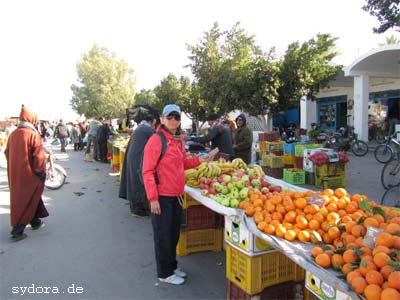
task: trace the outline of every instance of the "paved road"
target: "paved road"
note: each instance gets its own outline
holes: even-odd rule
[[[225,261],[224,252],[217,253],[211,252],[193,254],[179,259],[181,267],[188,273],[188,281],[180,287],[157,283],[156,276],[151,226],[149,218],[132,218],[126,201],[117,197],[118,177],[109,176],[110,166],[102,163],[84,163],[83,154],[69,149],[66,155],[55,151],[62,165],[66,168],[69,175],[67,184],[58,191],[45,190],[44,197],[50,215],[45,221],[47,225],[44,229],[33,232],[27,227],[28,238],[18,243],[9,242],[9,196],[4,167],[0,169],[0,299],[192,299],[225,299]],[[376,162],[372,153],[365,157],[356,157],[350,154],[350,162],[347,168],[347,189],[352,193],[364,193],[371,199],[380,199],[383,193],[379,178],[382,165]],[[44,287],[51,287],[46,295],[42,293]]]
[[[217,253],[209,252],[190,255],[179,259],[181,267],[188,273],[188,281],[180,287],[157,283],[150,218],[137,218],[130,215],[128,206],[126,201],[117,197],[118,177],[109,176],[110,168],[108,164],[83,162],[83,153],[67,150],[67,155],[57,154],[68,173],[68,183],[58,191],[45,190],[44,198],[51,216],[45,219],[47,227],[34,232],[27,228],[28,239],[15,243],[9,242],[9,196],[4,169],[0,169],[0,299],[181,299],[223,299],[225,295],[225,263],[224,252]],[[41,287],[52,287],[48,294],[29,293],[29,286],[37,292],[42,292]],[[82,287],[83,293],[68,293],[74,291]],[[58,288],[59,294],[52,294],[57,291],[54,287]]]

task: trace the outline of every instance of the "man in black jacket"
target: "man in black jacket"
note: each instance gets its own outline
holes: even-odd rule
[[[107,141],[110,134],[112,133],[107,122],[105,122],[98,128],[97,135],[97,140],[99,151],[99,156],[100,154],[99,161],[101,161],[107,164]]]
[[[66,142],[66,138],[68,138],[70,134],[69,133],[68,127],[65,124],[61,118],[59,122],[59,123],[56,127],[55,132],[55,136],[60,140],[61,148],[61,152],[66,152],[65,147]]]
[[[157,117],[151,114],[147,114],[133,133],[130,139],[125,153],[119,192],[119,197],[126,199],[130,202],[131,213],[136,216],[149,216],[148,200],[147,199],[143,183],[139,175],[142,171],[141,167],[141,163],[143,160],[143,151],[148,139],[154,134],[157,120]]]
[[[218,147],[220,152],[229,155],[229,158],[232,159],[234,158],[234,153],[232,139],[231,131],[228,125],[214,113],[212,113],[207,117],[207,121],[209,125],[208,131],[207,135],[200,137],[194,137],[190,140],[196,142],[203,144],[211,141],[211,149]]]

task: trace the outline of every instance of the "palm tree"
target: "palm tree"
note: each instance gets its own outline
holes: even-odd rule
[[[396,44],[400,44],[400,39],[398,39],[395,35],[391,35],[391,36],[386,37],[386,42],[384,43],[380,43],[377,45],[382,46]]]

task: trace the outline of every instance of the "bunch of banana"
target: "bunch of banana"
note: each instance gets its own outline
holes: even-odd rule
[[[218,163],[216,162],[209,162],[207,166],[207,173],[205,177],[209,178],[213,178],[217,177],[222,174],[222,171]]]
[[[240,158],[236,158],[232,160],[231,164],[232,164],[234,168],[239,169],[244,168],[242,169],[246,169],[247,168],[247,164]]]
[[[262,177],[266,176],[265,175],[264,171],[262,170],[261,166],[260,166],[256,164],[255,163],[252,167],[255,171],[257,175],[257,176]]]
[[[198,172],[197,168],[192,168],[194,169],[188,169],[184,171],[186,184],[189,186],[194,187],[199,187]]]

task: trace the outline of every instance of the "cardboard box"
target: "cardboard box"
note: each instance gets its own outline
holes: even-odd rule
[[[230,245],[244,252],[250,256],[257,255],[273,251],[277,251],[275,249],[263,240],[257,237],[250,232],[243,222],[233,222],[230,218],[225,216],[225,241]]]
[[[308,271],[306,271],[305,285],[308,290],[320,299],[325,300],[347,300],[351,299],[351,297],[329,285]]]

